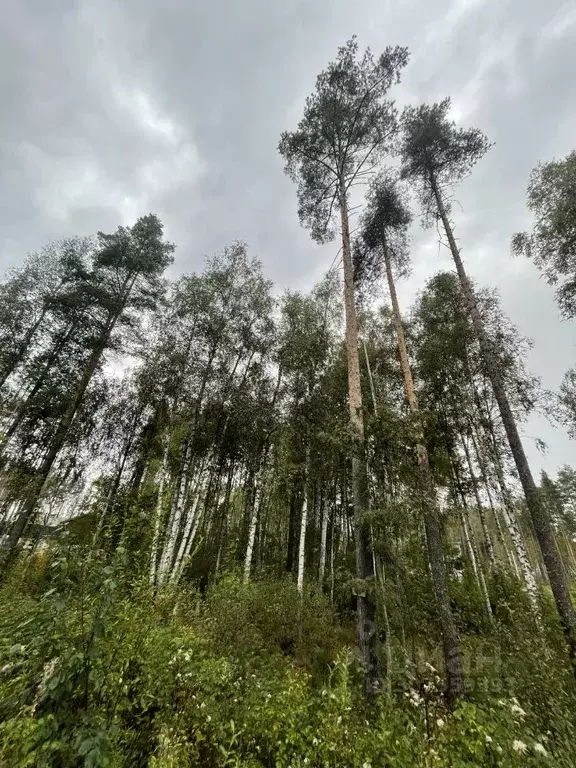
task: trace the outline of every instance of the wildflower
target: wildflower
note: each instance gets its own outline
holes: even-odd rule
[[[512,715],[516,715],[521,718],[525,717],[526,713],[518,704],[514,703],[511,708]]]
[[[211,722],[211,715],[207,715],[207,722]]]
[[[486,734],[485,737],[485,741],[487,744],[491,744],[493,741],[492,737],[490,735]]]
[[[437,671],[433,665],[426,661],[424,666],[431,672],[434,673]]]
[[[445,724],[443,719],[441,718],[437,718],[436,723],[438,728],[442,728],[444,725]]]
[[[502,754],[503,751],[501,746],[500,745],[496,745],[495,749],[498,754]]]
[[[416,707],[420,706],[423,702],[423,700],[421,696],[415,691],[411,691],[409,697],[410,695],[410,701],[412,705]]]
[[[512,746],[513,750],[521,754],[523,754],[527,751],[527,747],[525,743],[519,740],[514,740],[512,744]]]
[[[545,748],[542,744],[537,742],[536,744],[535,742],[533,749],[535,753],[540,755],[544,757],[548,754]]]
[[[367,761],[366,761],[362,764],[362,768],[372,768],[371,763]]]
[[[318,739],[315,736],[312,741],[312,744],[315,746],[317,746],[319,743]]]

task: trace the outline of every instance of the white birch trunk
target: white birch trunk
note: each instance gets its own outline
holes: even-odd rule
[[[190,463],[188,460],[183,468],[177,501],[168,524],[163,548],[157,573],[157,582],[159,586],[163,585],[170,570],[173,560],[181,523],[182,516],[186,505],[189,480],[188,473]]]
[[[247,583],[250,578],[256,530],[263,491],[265,473],[264,466],[266,460],[263,458],[263,463],[261,468],[256,477],[256,484],[249,525],[247,546],[244,567],[243,582]]]
[[[320,546],[319,580],[321,584],[323,583],[325,574],[326,560],[327,529],[328,525],[328,511],[327,504],[323,503],[322,506],[321,539]]]
[[[202,480],[199,485],[197,494],[194,500],[192,507],[189,511],[181,540],[180,545],[170,576],[170,581],[176,583],[178,582],[182,571],[185,559],[190,553],[197,530],[199,518],[196,514],[203,491]]]
[[[160,477],[154,523],[154,531],[150,559],[149,581],[151,586],[155,585],[159,541],[163,501],[165,483],[168,458],[168,445],[166,445],[164,452],[162,464],[160,470]]]
[[[527,591],[534,608],[537,608],[537,586],[533,570],[529,561],[522,533],[519,527],[513,510],[509,509],[505,500],[502,508],[502,512],[506,526],[509,532],[517,556],[518,562]]]
[[[466,547],[479,588],[484,600],[489,618],[492,620],[492,611],[486,584],[483,573],[477,559],[466,514],[466,513],[461,507],[460,512],[461,521],[464,534],[465,542]]]
[[[305,549],[305,542],[307,522],[308,512],[308,508],[306,487],[305,483],[303,503],[302,504],[301,522],[299,542],[298,562],[297,585],[298,593],[301,595],[303,591],[304,571]]]

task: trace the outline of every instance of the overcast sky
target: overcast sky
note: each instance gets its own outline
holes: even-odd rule
[[[554,0],[192,0],[3,0],[0,34],[0,84],[2,111],[0,122],[0,266],[18,265],[26,253],[57,237],[112,230],[152,210],[164,220],[168,235],[178,246],[174,274],[200,269],[205,256],[240,238],[262,262],[278,288],[308,288],[332,264],[338,245],[316,246],[297,221],[294,185],[284,174],[276,148],[281,130],[294,128],[317,74],[352,34],[377,54],[387,45],[408,45],[412,58],[395,93],[400,104],[452,97],[454,119],[482,128],[496,145],[459,190],[453,217],[470,275],[481,283],[500,286],[504,309],[519,328],[536,342],[527,363],[549,388],[557,390],[565,370],[576,363],[576,325],[560,321],[551,290],[528,261],[509,257],[510,234],[531,225],[524,203],[527,177],[536,162],[566,155],[576,144],[576,4]],[[526,447],[535,471],[543,467],[553,474],[560,463],[576,463],[576,442],[536,417],[525,425]],[[398,290],[406,308],[430,274],[452,265],[433,232],[414,231],[414,273]],[[534,446],[536,436],[550,445],[545,457]]]

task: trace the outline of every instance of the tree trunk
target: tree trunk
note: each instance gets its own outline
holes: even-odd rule
[[[534,573],[528,554],[524,537],[519,525],[515,509],[507,486],[502,462],[491,416],[486,413],[489,434],[492,446],[494,466],[500,490],[503,517],[515,550],[521,573],[536,616],[539,616],[538,595],[538,590]]]
[[[447,698],[451,706],[464,692],[464,684],[458,634],[451,609],[447,586],[447,580],[442,538],[442,530],[433,479],[430,471],[427,451],[424,442],[420,420],[418,423],[419,441],[416,447],[422,503],[429,563],[437,605],[443,641],[444,658],[447,676]],[[408,356],[403,326],[393,276],[389,250],[384,243],[385,267],[393,313],[393,320],[396,332],[399,355],[404,380],[406,395],[411,412],[419,417],[419,406]]]
[[[301,595],[303,591],[305,556],[306,531],[308,519],[308,493],[309,489],[308,480],[310,459],[309,461],[310,450],[308,442],[306,449],[306,457],[304,471],[303,493],[299,542],[298,561],[297,586],[298,593]]]
[[[0,566],[0,574],[4,574],[16,555],[16,548],[23,533],[33,515],[49,474],[58,455],[64,444],[71,425],[93,375],[96,370],[120,312],[118,310],[113,316],[109,317],[98,343],[90,356],[67,409],[63,415],[38,470],[18,516],[11,528],[8,538],[7,551]]]
[[[381,685],[381,673],[378,655],[378,641],[374,593],[374,576],[369,526],[364,517],[369,508],[367,473],[365,454],[362,402],[352,258],[350,245],[349,224],[346,194],[342,189],[340,196],[341,229],[344,277],[344,302],[345,306],[350,422],[356,444],[352,458],[352,476],[356,565],[356,577],[364,583],[357,593],[357,621],[358,643],[365,674],[365,693],[368,701],[373,701]]]
[[[487,333],[474,296],[471,284],[466,274],[439,188],[433,175],[430,181],[452,254],[469,314],[478,340],[485,368],[490,379],[532,521],[545,564],[556,605],[563,627],[575,676],[576,676],[576,618],[563,565],[554,536],[551,522],[540,500],[537,487],[533,478],[505,389],[503,378],[498,365],[496,351]]]
[[[160,476],[154,520],[154,528],[150,559],[149,581],[151,586],[154,586],[156,579],[157,559],[161,526],[165,482],[166,478],[168,461],[168,440],[167,438],[160,470]]]
[[[45,382],[46,375],[50,370],[57,359],[61,351],[72,336],[76,328],[76,323],[71,323],[66,331],[53,346],[51,351],[38,376],[31,390],[27,393],[25,398],[16,409],[14,416],[10,425],[3,436],[2,441],[3,445],[0,454],[1,459],[10,441],[26,414],[30,404]]]
[[[520,574],[517,563],[505,539],[499,517],[498,511],[494,504],[491,491],[491,486],[486,469],[485,463],[481,454],[474,433],[473,424],[469,424],[470,434],[475,456],[481,475],[482,480],[493,516],[496,527],[499,540],[511,568],[520,579]]]
[[[495,562],[493,544],[489,529],[487,523],[485,511],[480,497],[477,478],[474,471],[468,446],[465,437],[461,435],[461,441],[464,451],[472,485],[483,534],[486,551],[490,567],[493,567]]]
[[[243,579],[246,584],[250,579],[256,531],[258,521],[261,502],[263,497],[266,473],[267,453],[267,449],[265,449],[260,461],[260,466],[255,476],[254,485],[254,494],[252,503],[248,528],[248,536],[244,567]]]
[[[299,541],[298,566],[297,579],[297,585],[298,593],[302,595],[303,589],[305,557],[305,542],[308,517],[308,503],[306,493],[306,491],[303,496],[301,517],[301,521]]]
[[[326,559],[327,534],[328,526],[328,506],[324,498],[321,502],[321,529],[320,546],[319,569],[319,581],[322,586],[325,577]]]
[[[47,306],[45,303],[39,317],[35,323],[31,327],[26,334],[25,337],[19,346],[19,349],[15,357],[8,368],[0,374],[0,388],[2,387],[13,372],[15,371],[26,355],[31,342],[36,333],[42,324],[47,313]]]

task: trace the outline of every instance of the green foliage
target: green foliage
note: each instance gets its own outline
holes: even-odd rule
[[[73,546],[35,567],[48,572],[49,589],[29,571],[19,598],[15,582],[7,583],[0,595],[0,763],[12,766],[87,766],[214,767],[237,766],[329,766],[333,768],[464,766],[553,766],[567,768],[573,764],[575,736],[571,718],[574,696],[561,664],[562,653],[553,622],[547,640],[535,643],[529,609],[519,606],[512,583],[500,576],[491,588],[508,607],[484,643],[472,634],[465,644],[465,658],[477,661],[470,698],[448,714],[444,704],[441,678],[423,655],[395,670],[395,696],[372,711],[365,710],[357,659],[352,651],[353,627],[336,619],[322,594],[310,588],[300,600],[291,580],[263,580],[245,585],[232,575],[221,579],[203,599],[198,592],[184,587],[154,596],[139,578],[132,578],[127,553],[120,547],[111,563]]]
[[[569,318],[576,317],[576,151],[572,151],[563,159],[540,164],[534,168],[531,174],[527,189],[528,206],[535,218],[533,230],[530,234],[524,232],[515,234],[512,240],[512,250],[516,253],[523,253],[534,261],[551,285],[559,285],[556,292],[558,303],[564,316]]]
[[[408,60],[407,48],[389,47],[375,60],[369,49],[359,58],[357,40],[353,38],[339,48],[337,57],[317,78],[315,91],[307,98],[302,119],[296,131],[283,133],[278,148],[286,163],[285,169],[289,176],[298,183],[298,211],[302,225],[310,229],[313,239],[324,243],[334,238],[333,215],[345,198],[349,187],[355,180],[369,174],[384,150],[388,148],[396,127],[396,111],[392,102],[384,99],[390,87],[399,80],[400,73]]]

